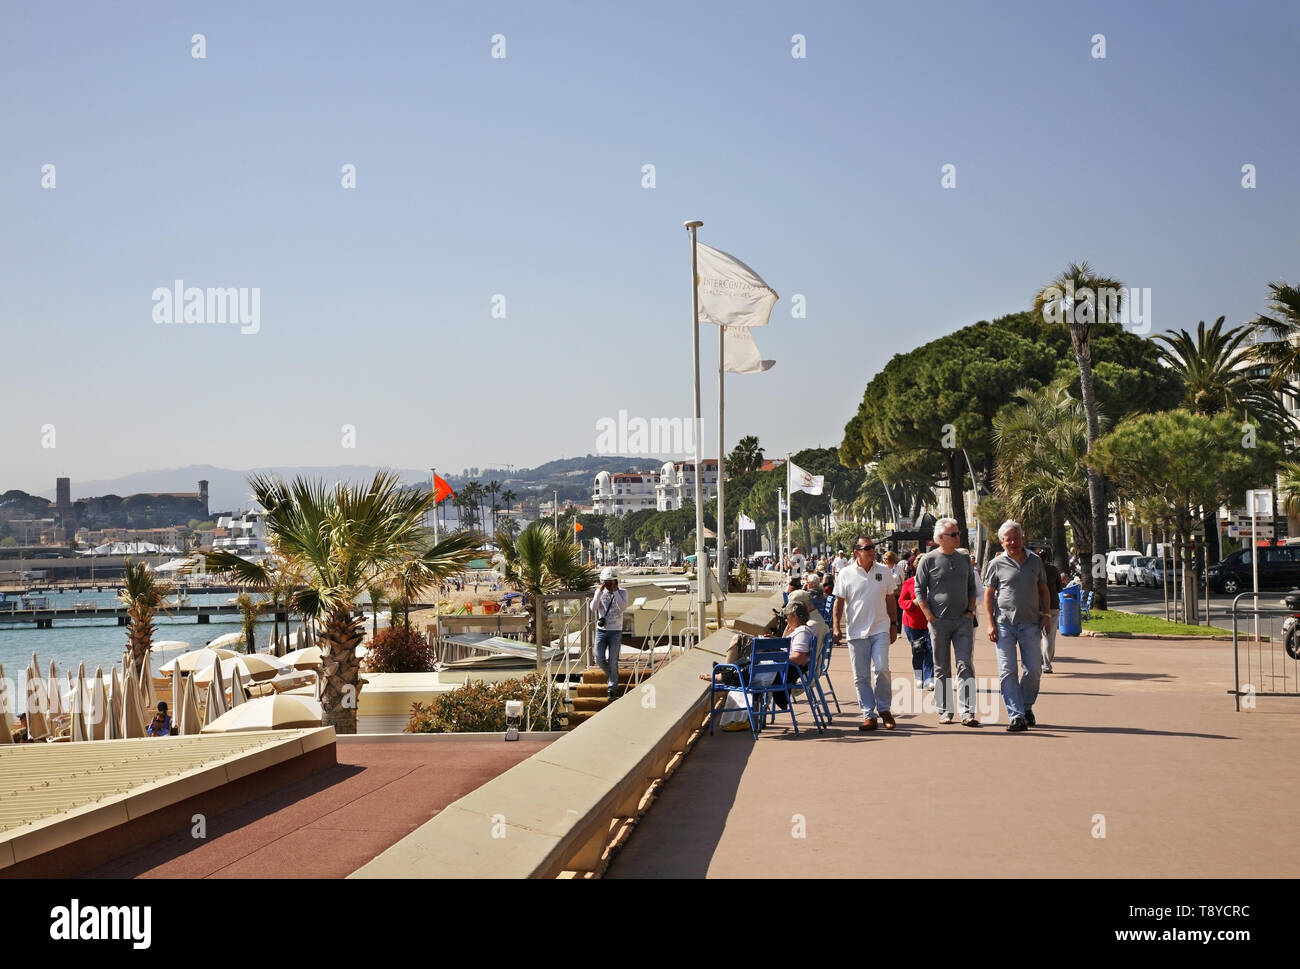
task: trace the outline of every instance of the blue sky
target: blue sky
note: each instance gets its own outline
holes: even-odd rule
[[[769,326],[754,335],[774,371],[727,378],[728,440],[755,433],[770,453],[838,443],[869,379],[892,356],[956,328],[1027,307],[1035,289],[1078,258],[1152,295],[1154,332],[1219,317],[1240,323],[1265,309],[1269,280],[1300,281],[1300,133],[1293,122],[1300,79],[1300,4],[862,4],[858,3],[450,4],[9,4],[0,10],[0,317],[6,352],[0,375],[2,486],[47,491],[58,474],[83,479],[203,462],[222,466],[376,464],[406,467],[526,464],[593,451],[602,416],[689,417],[692,405],[688,238],[682,221],[701,218],[700,239],[743,258],[781,294]],[[188,286],[260,288],[260,329],[154,324],[152,293],[179,278]],[[715,376],[705,378],[705,452],[716,452]],[[702,366],[716,373],[716,331],[704,327]],[[356,189],[341,187],[342,165],[356,165]],[[956,165],[956,188],[941,188],[942,165]],[[1257,188],[1242,188],[1242,165],[1256,165]],[[806,297],[807,319],[791,318],[793,295]],[[56,165],[56,188],[41,188],[43,165]],[[205,35],[206,58],[191,57],[193,33]],[[506,319],[491,318],[494,295],[505,296]],[[1106,59],[1091,57],[1096,33],[1105,34]],[[792,35],[805,36],[806,57],[792,58]],[[491,57],[494,34],[505,35],[505,58]],[[655,165],[655,188],[642,187],[645,164]],[[355,427],[355,447],[344,448],[343,424]]]

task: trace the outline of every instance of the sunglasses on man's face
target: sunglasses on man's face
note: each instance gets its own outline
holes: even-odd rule
[[[950,533],[941,533],[941,537],[957,538],[960,537],[960,534],[956,532]]]
[[[874,551],[876,547],[872,546],[858,546],[853,548],[855,552],[860,551]]]

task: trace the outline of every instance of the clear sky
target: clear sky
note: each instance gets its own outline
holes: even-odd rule
[[[1077,259],[1150,294],[1155,332],[1219,317],[1240,323],[1265,309],[1269,280],[1300,281],[1300,55],[1298,3],[708,3],[378,3],[5,3],[0,20],[0,488],[50,489],[57,474],[79,480],[202,462],[221,466],[377,464],[416,468],[524,464],[594,452],[600,417],[690,417],[692,403],[689,248],[683,220],[703,219],[700,239],[743,258],[782,295],[757,343],[775,370],[727,378],[728,439],[756,433],[769,453],[838,443],[869,379],[892,355],[962,326],[1028,307],[1035,289]],[[155,324],[155,289],[188,286],[260,289],[259,326]],[[716,329],[703,328],[705,453],[716,453]],[[1245,164],[1255,165],[1257,188],[1241,187]],[[956,188],[940,186],[945,164],[955,165]],[[792,318],[794,295],[804,296],[806,319]],[[204,34],[205,58],[194,58],[192,35]],[[43,165],[54,165],[55,188],[42,187]],[[347,164],[355,165],[356,189],[341,186]],[[505,319],[492,317],[494,296],[504,296]]]

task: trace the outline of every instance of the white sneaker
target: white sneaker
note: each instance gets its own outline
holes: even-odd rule
[[[953,714],[949,712],[940,716],[939,721],[940,724],[950,724],[954,722],[954,718]]]
[[[914,680],[915,685],[918,689],[923,687],[923,679],[920,677],[916,677]]]

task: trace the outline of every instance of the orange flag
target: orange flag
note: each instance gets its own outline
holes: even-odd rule
[[[446,498],[455,496],[455,493],[445,480],[435,474],[434,477],[434,497],[435,505],[442,502]]]
[[[583,530],[583,525],[575,521],[574,528],[575,532],[579,532]]]

